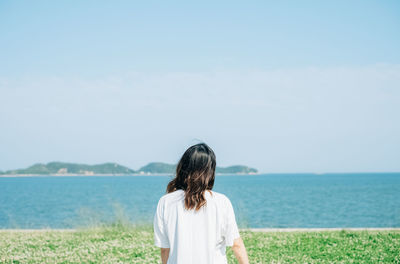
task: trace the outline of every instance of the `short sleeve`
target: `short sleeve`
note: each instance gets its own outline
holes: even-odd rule
[[[154,242],[155,246],[162,248],[170,248],[167,232],[163,215],[164,215],[164,204],[162,199],[160,199],[157,206],[156,212],[154,216],[153,226],[154,230]]]
[[[227,246],[233,246],[234,241],[235,239],[240,237],[240,236],[236,221],[235,216],[234,210],[231,203],[229,199],[226,199],[226,218],[224,230],[225,244]]]

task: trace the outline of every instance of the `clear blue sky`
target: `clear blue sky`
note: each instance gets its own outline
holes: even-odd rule
[[[25,167],[38,162],[61,161],[86,163],[117,162],[135,169],[151,161],[176,162],[187,147],[200,141],[208,143],[216,152],[219,166],[243,164],[258,168],[262,172],[321,172],[400,171],[399,153],[400,141],[400,1],[208,1],[196,2],[180,1],[16,1],[0,1],[0,170]]]

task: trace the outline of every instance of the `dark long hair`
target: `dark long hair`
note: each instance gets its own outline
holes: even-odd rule
[[[184,201],[186,210],[194,209],[197,211],[206,204],[206,200],[204,197],[204,192],[213,188],[215,177],[216,161],[216,157],[212,149],[206,143],[202,143],[191,146],[187,149],[181,158],[176,168],[176,177],[170,181],[167,187],[167,193],[169,193],[181,189],[185,192],[185,197]]]

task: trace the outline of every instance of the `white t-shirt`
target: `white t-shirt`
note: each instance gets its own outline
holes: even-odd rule
[[[167,264],[226,264],[226,246],[232,246],[235,239],[240,237],[233,208],[229,199],[224,195],[220,193],[212,191],[212,195],[209,191],[206,191],[204,196],[207,202],[199,211],[191,210],[186,210],[184,206],[184,190],[178,190],[171,193],[166,194],[160,198],[154,218],[154,233],[155,245],[162,248],[171,248]]]

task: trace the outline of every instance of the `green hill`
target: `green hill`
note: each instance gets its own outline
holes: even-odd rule
[[[241,165],[234,165],[236,166],[222,167],[217,167],[216,169],[216,173],[235,174],[254,174],[258,172],[257,169]]]
[[[155,173],[164,173],[168,174],[176,172],[175,171],[176,165],[159,162],[154,162],[147,164],[148,165],[142,167],[137,171],[140,173],[144,173],[148,174]]]
[[[25,169],[10,170],[3,173],[4,174],[37,174],[41,175],[56,174],[131,174],[136,172],[129,168],[123,166],[116,163],[107,163],[95,165],[79,164],[73,163],[55,162],[51,162],[46,164],[37,163]]]

